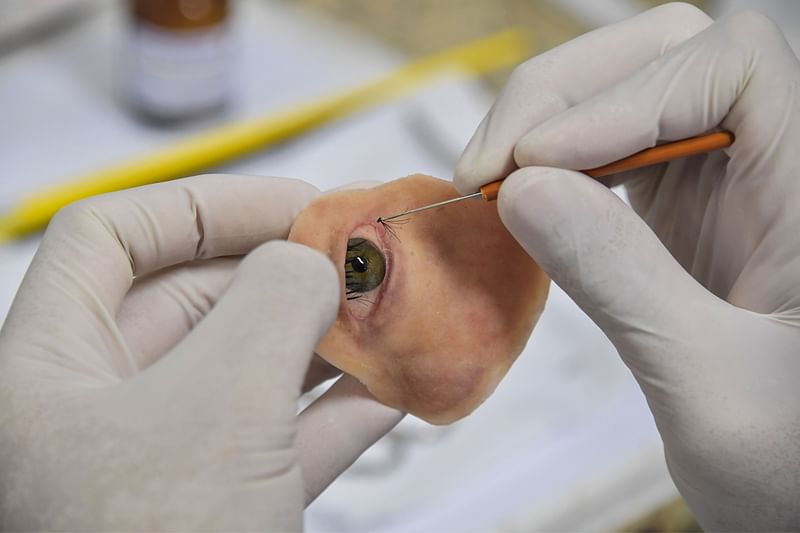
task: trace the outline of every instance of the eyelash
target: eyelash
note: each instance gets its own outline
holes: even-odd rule
[[[397,230],[403,228],[399,227],[404,225],[410,221],[408,218],[401,218],[390,221],[386,221],[380,218],[376,221],[379,223],[385,228],[386,232],[399,242],[402,242],[397,234]]]
[[[349,262],[345,262],[344,268],[345,276],[345,282],[346,300],[356,300],[362,298],[364,295],[364,291],[358,289],[363,289],[363,285],[352,278],[352,274],[353,270],[352,266]],[[347,252],[352,252],[355,248],[355,246],[351,246],[348,241]]]

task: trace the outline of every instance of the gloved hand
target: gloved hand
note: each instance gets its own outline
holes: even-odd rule
[[[460,193],[474,192],[480,185],[510,175],[499,192],[499,210],[504,223],[536,261],[606,333],[636,377],[654,414],[674,481],[703,526],[713,530],[800,529],[800,150],[800,72],[798,61],[773,22],[753,12],[738,13],[714,23],[700,11],[683,3],[655,8],[625,22],[594,31],[520,65],[463,154],[454,179]],[[700,134],[720,126],[737,135],[731,149],[615,176],[613,181],[626,185],[633,211],[603,185],[573,170],[597,167],[656,144]]]
[[[319,193],[313,186],[294,180],[220,175],[199,177],[97,197],[64,209],[50,224],[0,335],[0,519],[4,529],[135,530],[301,529],[304,504],[312,499],[365,449],[399,421],[401,414],[376,402],[355,380],[344,377],[298,417],[297,402],[315,346],[335,317],[341,296],[335,267],[322,255],[303,246],[270,240],[284,238],[296,214]]]

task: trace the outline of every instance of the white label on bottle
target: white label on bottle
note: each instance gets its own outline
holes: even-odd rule
[[[128,93],[134,104],[149,112],[166,117],[187,115],[211,108],[222,103],[227,96],[230,75],[228,70],[230,59],[226,27],[222,25],[214,28],[198,30],[170,31],[140,23],[132,31],[128,53]]]

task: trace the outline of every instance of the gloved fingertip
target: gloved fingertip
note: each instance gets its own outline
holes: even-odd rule
[[[303,180],[291,178],[276,178],[284,183],[287,188],[292,190],[296,199],[296,203],[298,210],[295,212],[298,213],[322,194],[319,188],[314,185]]]
[[[584,141],[582,137],[586,135],[584,122],[586,118],[567,111],[539,125],[528,132],[516,142],[513,152],[513,158],[516,165],[520,168],[535,166],[540,166],[566,168],[591,168],[600,164],[595,164],[598,157],[601,161],[609,149],[606,144],[610,145],[611,149],[616,148],[613,142],[609,142],[606,135],[602,138],[594,138]]]
[[[506,149],[487,142],[483,138],[483,130],[479,129],[467,146],[456,164],[453,177],[453,183],[458,192],[463,195],[477,192],[481,186],[493,181],[504,178],[517,168],[514,162],[510,147]]]
[[[284,306],[288,314],[294,309],[302,309],[301,315],[315,314],[324,332],[334,320],[338,311],[340,296],[339,276],[336,268],[328,257],[318,251],[303,245],[279,240],[275,240],[262,245],[246,256],[239,268],[237,279],[249,283],[251,290],[260,290],[263,294],[264,301]],[[255,279],[260,283],[251,283]]]
[[[466,150],[457,163],[453,175],[453,184],[460,195],[464,195],[473,193],[477,191],[480,185],[480,180],[478,175],[472,162],[472,157]]]
[[[514,147],[513,156],[515,163],[521,168],[534,165],[536,164],[535,158],[532,155],[532,132],[530,132],[518,140]]]
[[[570,210],[570,199],[562,186],[572,172],[563,170],[544,167],[529,167],[520,169],[513,173],[503,182],[498,195],[498,210],[502,221],[524,248],[537,260],[537,245],[541,238],[549,238],[548,243],[559,234],[566,211]]]
[[[498,200],[499,215],[504,224],[523,248],[545,271],[549,276],[565,290],[577,285],[593,281],[586,278],[602,278],[603,273],[594,268],[589,271],[582,267],[587,257],[604,255],[602,244],[613,237],[613,224],[609,228],[609,221],[604,219],[615,209],[609,202],[618,200],[613,194],[590,178],[578,172],[548,167],[527,167],[514,172],[505,181],[500,189]]]

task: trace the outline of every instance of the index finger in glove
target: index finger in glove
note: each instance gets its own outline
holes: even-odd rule
[[[454,184],[461,194],[473,193],[482,185],[505,177],[517,168],[514,158],[514,149],[520,138],[533,128],[594,94],[627,77],[666,51],[696,34],[713,22],[706,14],[691,5],[676,3],[657,7],[625,21],[595,30],[534,58],[516,68],[497,101],[479,126],[458,162],[454,176]]]
[[[24,282],[16,307],[38,306],[60,317],[65,327],[69,328],[91,321],[112,320],[135,277],[191,260],[245,254],[265,241],[285,237],[297,213],[319,193],[315,187],[298,180],[235,175],[206,175],[99,196],[76,203],[60,211],[51,223]]]
[[[776,140],[791,129],[791,110],[795,105],[798,77],[797,60],[776,25],[764,16],[754,12],[740,12],[719,20],[691,41],[682,44],[627,78],[534,128],[519,140],[515,148],[515,161],[520,167],[538,165],[574,169],[597,167],[652,146],[659,141],[672,141],[700,134],[721,125],[735,132],[737,141],[728,151],[738,164],[753,174],[762,159],[794,158],[794,144],[784,143],[786,150],[781,151]]]

